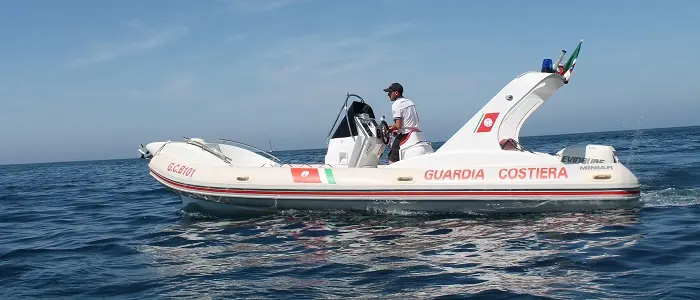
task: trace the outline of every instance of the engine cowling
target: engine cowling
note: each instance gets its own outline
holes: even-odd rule
[[[604,145],[600,145],[588,144],[590,145],[568,147],[563,149],[556,153],[562,163],[569,164],[592,164],[613,163],[617,163],[618,159],[616,155],[615,150],[612,146]]]

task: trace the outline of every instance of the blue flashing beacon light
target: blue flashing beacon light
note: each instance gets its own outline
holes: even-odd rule
[[[548,58],[543,60],[542,65],[541,72],[548,73],[554,73],[553,63],[552,59],[551,59]]]

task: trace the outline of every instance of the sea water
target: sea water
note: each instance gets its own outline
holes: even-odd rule
[[[374,298],[391,299],[420,299],[453,296],[479,296],[485,299],[549,298],[556,299],[641,299],[700,298],[700,127],[679,128],[522,138],[526,147],[551,153],[573,144],[597,143],[614,145],[621,160],[638,175],[643,187],[641,209],[582,213],[559,213],[491,216],[446,216],[429,214],[287,211],[270,216],[234,219],[209,216],[202,212],[182,211],[180,200],[148,175],[146,161],[138,159],[0,166],[0,299],[242,299]],[[274,153],[289,162],[323,161],[324,150],[303,150]]]

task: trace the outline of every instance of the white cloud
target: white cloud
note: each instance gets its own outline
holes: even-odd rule
[[[253,13],[258,13],[270,11],[310,1],[311,0],[219,0],[226,4],[231,9],[238,12]]]
[[[189,28],[185,26],[172,26],[155,29],[151,29],[141,22],[137,20],[127,21],[127,26],[133,30],[138,32],[137,37],[132,37],[125,40],[116,40],[104,42],[93,42],[87,54],[81,57],[72,60],[67,64],[71,68],[103,63],[157,48],[172,42],[185,35],[189,32]]]
[[[248,37],[248,35],[246,34],[240,33],[238,34],[234,34],[229,36],[225,38],[226,41],[231,42],[238,42],[246,40]]]
[[[202,73],[194,69],[185,70],[193,73],[175,74],[141,88],[125,91],[128,98],[135,102],[170,101],[206,103],[209,107],[218,107],[209,112],[212,117],[211,135],[233,135],[248,142],[266,144],[268,138],[279,141],[290,131],[290,121],[295,132],[300,132],[313,137],[303,139],[292,145],[290,140],[284,147],[297,148],[308,146],[300,144],[312,142],[312,147],[320,147],[346,93],[357,93],[372,105],[379,116],[390,114],[390,104],[381,90],[395,80],[404,83],[418,102],[425,100],[437,90],[454,90],[457,85],[464,87],[469,78],[452,72],[436,74],[426,73],[422,68],[433,53],[425,50],[435,47],[434,42],[414,40],[406,43],[414,26],[408,23],[393,23],[359,31],[354,28],[323,31],[284,39],[264,39],[268,44],[249,52],[236,56],[236,61],[222,61],[220,65],[209,67]],[[248,124],[259,122],[260,115],[271,121],[259,126],[254,133],[247,132]],[[421,102],[423,108],[421,115],[428,123],[432,117],[426,102]],[[236,111],[237,118],[227,118],[228,111]],[[231,39],[242,39],[243,36],[230,35]],[[290,114],[298,114],[303,117],[294,117],[290,120]],[[223,131],[215,128],[228,128]],[[308,117],[310,112],[314,117]]]
[[[155,85],[155,87],[147,89],[130,89],[126,91],[126,95],[129,99],[143,101],[188,101],[194,99],[197,95],[195,94],[196,88],[196,80],[195,76],[189,73],[177,73],[166,76],[159,84]]]
[[[215,92],[210,89],[201,90],[212,94],[206,99],[211,103],[218,102],[220,106],[238,110],[239,117],[225,121],[227,125],[238,130],[235,135],[252,143],[267,143],[267,138],[279,141],[290,131],[290,121],[293,131],[312,136],[298,141],[285,141],[284,147],[296,148],[303,147],[320,147],[346,93],[357,93],[375,106],[379,115],[388,115],[390,105],[382,89],[392,81],[416,76],[422,78],[430,75],[414,71],[417,64],[409,64],[413,61],[420,62],[419,57],[424,55],[422,42],[413,42],[406,48],[401,45],[402,35],[414,27],[407,23],[396,23],[363,30],[353,28],[319,32],[294,37],[278,39],[265,39],[269,42],[251,56],[240,57],[230,76],[225,76],[230,85]],[[246,133],[247,124],[258,122],[259,114],[264,114],[269,121],[254,134]],[[408,66],[392,65],[393,62],[409,62]],[[219,95],[230,95],[230,100],[221,100]],[[313,141],[313,146],[300,144]],[[290,114],[299,115],[290,120]],[[308,117],[310,112],[314,117]]]
[[[263,80],[296,80],[302,77],[325,77],[337,75],[365,68],[369,66],[386,65],[393,62],[405,59],[404,55],[409,54],[388,40],[413,27],[405,22],[390,26],[379,29],[372,33],[360,33],[355,35],[329,34],[317,34],[298,37],[283,40],[261,55],[260,74]]]
[[[464,92],[473,90],[476,81],[469,70],[460,66],[461,62],[452,63],[447,69],[442,65],[434,66],[435,57],[444,53],[440,48],[447,44],[431,37],[416,39],[414,33],[418,26],[413,23],[389,23],[382,26],[360,28],[340,28],[336,30],[327,30],[285,39],[269,39],[272,43],[251,58],[246,57],[241,64],[246,73],[252,73],[248,80],[254,81],[254,90],[244,86],[231,91],[246,100],[249,112],[265,111],[265,116],[271,120],[284,120],[277,122],[269,122],[264,126],[271,131],[265,138],[279,139],[276,132],[286,132],[290,131],[289,115],[295,113],[301,116],[315,116],[294,118],[292,130],[314,137],[302,139],[306,143],[313,141],[312,145],[284,145],[291,148],[322,147],[324,138],[346,93],[357,93],[374,108],[377,116],[390,116],[390,103],[382,90],[392,82],[399,81],[407,88],[409,97],[417,101],[426,131],[431,138],[446,138],[435,134],[449,127],[458,126],[463,118],[462,109],[454,110],[454,101],[461,97],[471,97]],[[250,120],[240,118],[229,122],[241,129]],[[443,120],[445,116],[458,119],[450,123]],[[275,110],[266,109],[265,105],[275,105]],[[265,142],[252,136],[250,141]],[[476,106],[470,102],[461,107]],[[435,99],[447,99],[442,102]]]

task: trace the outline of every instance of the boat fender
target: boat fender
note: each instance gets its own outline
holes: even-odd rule
[[[235,178],[239,181],[248,181],[249,179],[249,177],[247,176],[239,176]]]
[[[397,180],[400,181],[412,181],[413,179],[413,177],[411,176],[405,176],[401,177],[398,177]]]

